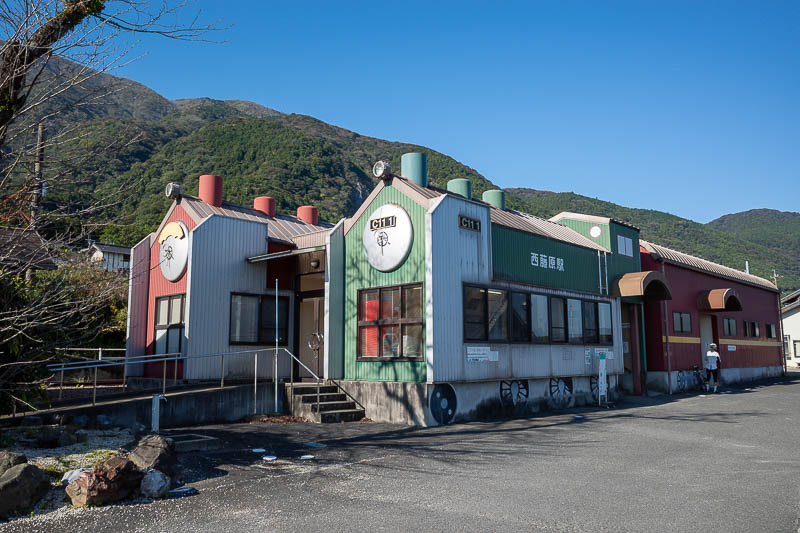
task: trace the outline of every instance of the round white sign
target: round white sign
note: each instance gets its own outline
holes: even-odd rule
[[[171,222],[165,226],[158,238],[160,245],[160,267],[163,275],[169,282],[175,282],[181,277],[185,270],[188,262],[189,234],[188,227],[182,222]]]
[[[386,204],[376,209],[369,217],[363,233],[362,241],[364,253],[369,264],[377,270],[385,272],[393,271],[403,264],[409,253],[413,242],[413,227],[409,215],[401,206],[394,204]]]
[[[590,236],[595,239],[600,237],[602,230],[600,226],[596,225],[595,225],[590,228]]]

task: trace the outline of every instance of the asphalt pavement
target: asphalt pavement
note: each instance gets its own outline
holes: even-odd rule
[[[328,531],[537,531],[596,532],[611,531],[798,532],[800,504],[800,372],[785,377],[728,390],[724,394],[626,399],[610,409],[577,409],[525,419],[499,420],[425,429],[375,423],[315,424],[234,424],[172,430],[173,434],[190,432],[218,437],[223,445],[218,451],[182,454],[188,485],[197,489],[197,495],[176,499],[57,512],[0,525],[0,531],[120,531],[163,532]]]

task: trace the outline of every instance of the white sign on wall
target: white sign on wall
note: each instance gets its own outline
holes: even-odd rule
[[[598,364],[598,399],[601,404],[607,401],[608,394],[606,366],[606,353],[599,352],[598,357],[599,357]]]
[[[727,347],[728,351],[735,351],[737,350],[737,346],[735,345],[728,345]]]
[[[497,351],[493,351],[487,346],[466,346],[466,356],[467,362],[495,362],[499,360],[498,353]]]
[[[171,282],[175,282],[182,276],[186,269],[188,261],[189,241],[189,231],[187,227],[184,223],[180,222],[171,222],[166,225],[158,237],[158,241],[160,244],[160,255],[159,259],[161,272],[166,279]]]
[[[530,257],[531,266],[546,269],[556,270],[561,272],[565,272],[564,260],[561,258],[546,255],[535,252],[531,252]]]
[[[413,227],[409,215],[401,206],[394,204],[387,204],[377,208],[369,217],[362,236],[363,251],[369,264],[379,271],[386,272],[393,271],[403,264],[409,253],[413,242]]]

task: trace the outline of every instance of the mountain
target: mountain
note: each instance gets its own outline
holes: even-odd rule
[[[280,211],[291,212],[300,204],[316,204],[323,218],[333,221],[352,214],[376,184],[370,170],[375,161],[383,158],[399,169],[400,155],[411,150],[427,153],[431,185],[442,187],[452,178],[470,178],[475,199],[495,184],[475,170],[429,148],[368,137],[304,115],[282,113],[252,102],[203,98],[167,100],[142,84],[100,73],[79,88],[72,88],[47,105],[50,111],[71,103],[86,103],[98,94],[108,94],[100,103],[76,106],[48,121],[48,132],[70,127],[79,129],[80,138],[64,144],[48,155],[50,175],[61,172],[74,177],[69,187],[49,187],[47,201],[53,204],[67,202],[77,205],[91,205],[101,200],[118,199],[119,203],[98,210],[93,222],[97,224],[95,236],[104,241],[132,245],[157,226],[170,202],[162,193],[167,182],[178,182],[188,194],[197,194],[197,175],[211,173],[224,176],[224,198],[248,206],[256,195],[274,195]],[[508,188],[508,205],[545,218],[566,210],[619,218],[640,227],[643,238],[742,270],[747,259],[753,273],[767,278],[774,267],[782,276],[778,283],[785,291],[800,288],[799,231],[796,213],[787,213],[779,225],[774,211],[761,216],[759,211],[729,215],[706,225],[659,211],[630,208],[576,194]],[[74,72],[77,66],[62,59],[48,65],[53,71]],[[753,228],[755,219],[764,231]]]

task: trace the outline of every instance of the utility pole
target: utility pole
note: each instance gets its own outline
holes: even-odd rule
[[[780,350],[784,375],[786,371],[786,346],[783,332],[784,332],[783,316],[782,311],[780,288],[778,294],[776,295],[780,324],[779,338],[781,347]],[[775,269],[773,269],[772,280],[775,286],[778,287],[777,281],[779,277],[783,277],[782,275],[778,275]]]
[[[37,225],[38,219],[38,212],[41,207],[41,203],[44,191],[44,182],[42,177],[42,173],[44,158],[44,124],[39,122],[37,128],[37,141],[35,155],[33,196],[30,208],[30,229],[38,236],[38,229]],[[26,272],[26,281],[32,281],[34,276],[34,267],[30,265]],[[33,256],[30,261],[36,261]]]

